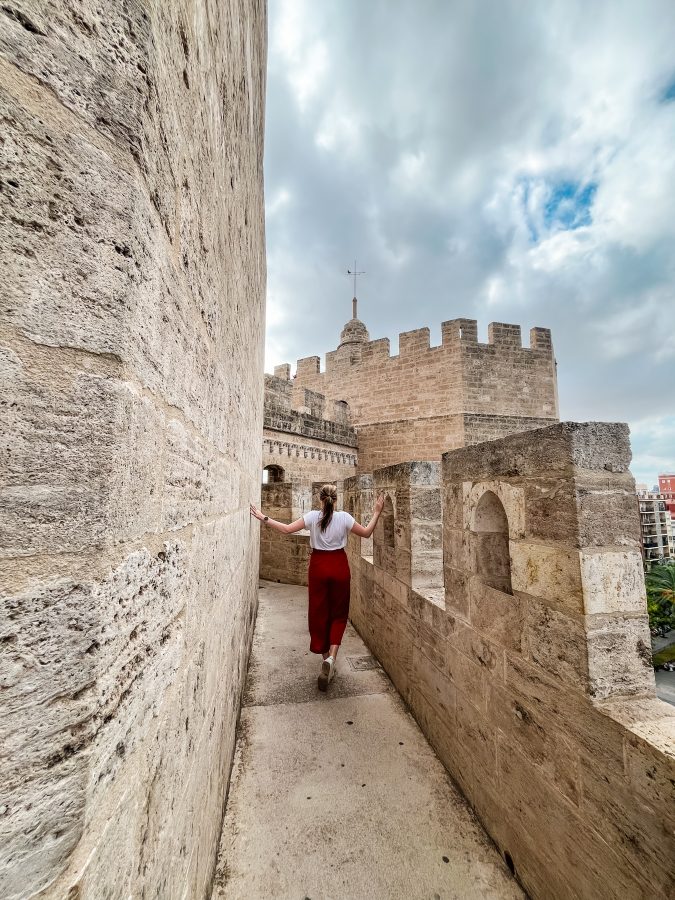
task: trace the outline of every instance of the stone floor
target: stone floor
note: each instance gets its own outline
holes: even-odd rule
[[[318,658],[309,653],[306,626],[306,588],[262,582],[258,615],[213,898],[293,898],[299,900],[414,898],[469,900],[524,897],[497,851],[451,781],[390,682],[350,625],[345,636],[335,680],[324,695],[317,690]]]

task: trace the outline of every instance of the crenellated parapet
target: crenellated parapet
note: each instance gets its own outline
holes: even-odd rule
[[[391,355],[389,338],[349,342],[326,354],[325,369],[321,370],[321,358],[316,355],[301,358],[296,361],[296,377],[300,379],[338,371],[345,365],[369,366],[380,364],[386,360],[397,360],[401,357],[414,358],[422,366],[427,359],[431,362],[445,351],[459,352],[463,349],[490,349],[491,354],[497,351],[518,351],[526,353],[532,351],[552,356],[553,349],[550,329],[538,327],[530,329],[528,346],[522,346],[521,325],[496,322],[488,324],[488,339],[486,343],[478,342],[477,320],[459,318],[443,322],[441,326],[441,345],[431,346],[429,326],[399,333],[399,353]],[[275,374],[291,379],[291,365],[286,363],[275,368]]]
[[[356,447],[356,434],[351,424],[348,404],[343,401],[329,400],[322,394],[295,384],[286,378],[265,374],[264,428],[300,435],[349,447]]]
[[[373,536],[373,547],[364,551],[355,537],[349,543],[352,589],[351,619],[396,686],[458,787],[465,795],[530,897],[549,897],[562,884],[570,897],[670,897],[675,876],[675,843],[671,810],[675,780],[675,709],[656,698],[640,546],[640,534],[627,425],[567,422],[444,453],[441,463],[406,462],[344,481],[345,506],[358,510],[382,490],[386,504]]]
[[[479,342],[477,320],[459,317],[442,323],[440,345],[432,346],[428,326],[400,333],[398,353],[392,356],[389,338],[366,340],[367,331],[354,320],[336,349],[327,353],[323,371],[318,355],[299,359],[291,382],[289,364],[279,367],[288,385],[292,383],[297,405],[302,402],[301,390],[317,392],[329,401],[338,399],[348,404],[352,422],[359,435],[360,459],[365,470],[417,457],[438,458],[446,450],[542,426],[558,420],[557,375],[550,329],[531,328],[528,346],[523,346],[520,325],[496,322],[489,324],[487,342]],[[303,400],[311,409],[313,400]]]

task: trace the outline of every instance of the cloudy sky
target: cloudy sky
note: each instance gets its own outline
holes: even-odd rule
[[[266,149],[268,304],[266,368],[333,349],[351,310],[352,286],[345,272],[355,258],[366,273],[358,289],[359,311],[373,338],[389,337],[395,354],[399,332],[429,324],[433,343],[440,343],[440,321],[465,315],[479,320],[479,339],[485,340],[490,320],[551,327],[557,359],[562,419],[628,421],[632,428],[635,478],[653,484],[658,471],[675,471],[675,8],[673,0],[320,0],[269,0],[269,48]]]

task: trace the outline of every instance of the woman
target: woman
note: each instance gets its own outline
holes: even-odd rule
[[[266,525],[285,534],[291,534],[306,528],[310,531],[311,553],[308,574],[310,651],[322,655],[323,660],[318,682],[319,689],[325,691],[335,673],[335,662],[348,619],[350,596],[350,572],[345,548],[349,531],[360,537],[369,538],[372,534],[384,505],[384,494],[380,495],[376,502],[373,517],[366,528],[361,525],[346,511],[335,511],[337,492],[335,485],[325,484],[320,491],[321,511],[313,510],[290,524],[278,522],[265,515],[251,503],[250,514]]]

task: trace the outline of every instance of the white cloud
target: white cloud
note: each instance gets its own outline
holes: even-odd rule
[[[650,488],[657,482],[657,475],[675,472],[675,415],[647,417],[630,423],[633,454],[631,469],[637,481],[646,482]]]
[[[551,327],[559,363],[562,417],[640,420],[672,411],[675,365],[675,102],[662,103],[664,87],[675,78],[675,8],[670,0],[645,0],[638,4],[560,0],[527,6],[515,0],[485,0],[481,4],[400,0],[394,16],[385,0],[362,3],[355,0],[275,0],[271,7],[266,158],[270,300],[286,317],[270,321],[269,338],[278,362],[332,349],[350,312],[351,289],[343,273],[356,255],[368,274],[360,289],[360,314],[375,338],[461,315],[477,317],[482,335],[490,318]]]

